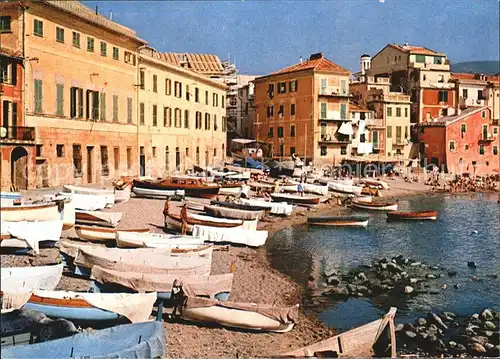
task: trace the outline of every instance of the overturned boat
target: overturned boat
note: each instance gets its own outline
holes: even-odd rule
[[[76,224],[91,225],[101,226],[108,227],[116,227],[120,222],[122,218],[122,213],[118,212],[112,212],[90,211],[84,211],[76,210]]]

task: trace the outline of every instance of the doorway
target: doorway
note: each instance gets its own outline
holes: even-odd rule
[[[15,147],[11,153],[11,183],[15,190],[24,190],[28,189],[28,168],[27,170],[28,162],[28,154],[25,148],[21,147]]]
[[[93,181],[93,153],[94,147],[92,146],[87,146],[87,183],[92,183]]]
[[[46,159],[37,159],[36,162],[36,187],[39,188],[44,188],[49,187],[48,174],[48,165]]]
[[[140,148],[139,162],[140,170],[140,176],[145,176],[146,159],[145,154],[144,148],[142,145]]]

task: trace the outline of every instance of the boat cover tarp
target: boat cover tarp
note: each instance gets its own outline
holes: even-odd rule
[[[94,265],[98,265],[102,267],[112,269],[124,271],[136,271],[144,273],[157,273],[186,275],[195,274],[199,275],[209,273],[211,269],[211,256],[171,256],[170,249],[150,248],[124,249],[96,247],[78,249],[74,262],[76,265],[91,269]]]
[[[15,267],[9,268],[5,267],[0,269],[1,277],[0,283],[1,291],[12,292],[29,292],[34,289],[38,289],[53,290],[58,284],[62,275],[63,267],[63,263],[55,265],[29,267]]]
[[[193,213],[188,216],[196,220],[222,223],[233,224],[241,223],[242,221],[240,220],[221,218],[203,215],[199,215]],[[258,221],[256,220],[244,220],[242,225],[241,228],[247,230],[253,231],[257,230],[257,225]]]
[[[35,253],[39,253],[39,241],[58,241],[61,236],[63,225],[63,219],[59,220],[33,221],[3,222],[5,221],[0,222],[0,229],[2,234],[7,234],[18,239],[25,241],[30,248],[32,248]]]
[[[85,249],[88,248],[93,248],[98,246],[99,245],[94,245],[87,243],[73,241],[65,239],[64,239],[58,242],[58,244],[60,252],[65,254],[72,258],[76,257],[79,248]]]
[[[156,300],[157,296],[156,292],[148,293],[92,293],[64,291],[55,291],[33,290],[35,291],[25,293],[3,292],[2,301],[2,310],[20,309],[29,301],[32,294],[43,298],[66,299],[82,299],[94,307],[98,308],[119,314],[127,318],[132,322],[142,322],[148,320],[151,313],[153,305]]]
[[[138,292],[147,292],[151,291],[164,292],[170,292],[172,289],[172,284],[176,278],[184,282],[189,283],[197,296],[201,295],[212,297],[219,293],[226,292],[230,292],[234,274],[230,273],[217,275],[189,275],[153,274],[133,272],[125,272],[108,269],[95,265],[92,269],[91,278],[103,284],[117,284],[129,288]]]
[[[242,203],[250,205],[265,207],[270,209],[270,213],[273,214],[290,216],[293,210],[293,206],[288,204],[285,202],[269,202],[260,200],[256,200],[240,199]]]
[[[187,297],[182,306],[187,309],[202,308],[216,306],[220,306],[231,309],[238,309],[238,310],[255,312],[284,324],[287,324],[291,322],[296,323],[298,319],[299,310],[299,306],[297,305],[289,307],[279,307],[253,303],[233,302],[228,301],[222,302],[215,299],[211,299],[196,297],[195,293],[189,284],[182,282],[182,290]]]
[[[1,358],[57,358],[92,359],[143,358],[160,358],[165,356],[165,334],[161,321],[148,322],[123,325],[96,331],[88,330],[70,337],[45,342],[37,344],[6,347],[1,347]]]
[[[253,220],[257,219],[262,216],[262,211],[255,211],[235,209],[231,209],[226,207],[222,207],[209,205],[204,207],[205,212],[210,215],[218,217],[232,218],[237,219],[249,220]]]
[[[251,231],[240,228],[231,228],[213,227],[194,225],[193,228],[193,235],[201,238],[206,241],[215,242],[222,242],[240,244],[256,247],[264,245],[268,236],[268,232],[263,230],[255,231]]]

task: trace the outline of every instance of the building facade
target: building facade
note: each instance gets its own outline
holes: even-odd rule
[[[453,114],[455,107],[454,85],[450,81],[450,63],[445,54],[419,46],[412,46],[406,43],[402,45],[389,44],[385,47],[372,58],[366,73],[372,76],[382,76],[390,78],[391,91],[404,93],[411,96],[411,123],[421,123],[430,119]]]
[[[500,138],[498,125],[494,125],[491,116],[491,110],[486,107],[471,107],[453,116],[443,116],[432,121],[418,125],[418,133],[420,149],[420,154],[423,164],[432,164],[436,165],[446,172],[456,174],[468,173],[474,175],[497,174],[500,168]]]
[[[227,85],[215,81],[186,67],[173,64],[168,58],[168,54],[159,53],[151,47],[144,47],[139,52],[139,76],[138,80],[139,148],[140,175],[161,177],[190,168],[194,165],[205,166],[212,166],[221,164],[225,160],[227,124],[225,102]]]
[[[349,115],[349,72],[324,57],[322,53],[312,54],[309,59],[266,76],[258,77],[254,80],[255,86],[255,109],[256,113],[254,127],[257,140],[270,143],[273,148],[274,155],[279,157],[288,156],[294,153],[315,165],[338,165],[348,153],[348,147],[351,141],[352,127]]]
[[[36,128],[36,187],[55,186],[74,183],[81,184],[108,182],[119,175],[133,175],[137,173],[137,132],[135,107],[137,67],[136,52],[145,42],[137,37],[134,31],[113,22],[75,1],[22,1],[0,5],[16,9],[19,27],[25,31],[18,34],[16,49],[24,51],[24,125]]]
[[[238,89],[238,95],[237,110],[238,116],[236,120],[237,126],[236,132],[242,137],[248,139],[255,139],[255,135],[253,125],[255,114],[255,105],[254,100],[255,90],[255,86],[253,82],[249,82],[249,83],[243,86]]]

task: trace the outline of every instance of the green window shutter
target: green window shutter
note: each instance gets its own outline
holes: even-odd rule
[[[346,113],[346,104],[342,104],[340,105],[341,113],[341,119],[345,119],[347,118]]]
[[[132,98],[128,97],[130,98],[127,98],[127,123],[130,124],[132,123]]]
[[[64,93],[64,87],[62,84],[58,84],[57,83],[56,88],[57,105],[56,114],[59,116],[64,116],[64,97],[63,99]]]
[[[118,97],[119,96],[115,95],[113,97],[113,120],[114,122],[118,122]]]
[[[42,112],[42,95],[43,97],[42,88],[42,80],[35,80],[34,86],[35,98],[35,112],[40,113]]]
[[[104,93],[101,94],[100,103],[100,120],[105,121],[106,121],[106,94]]]

